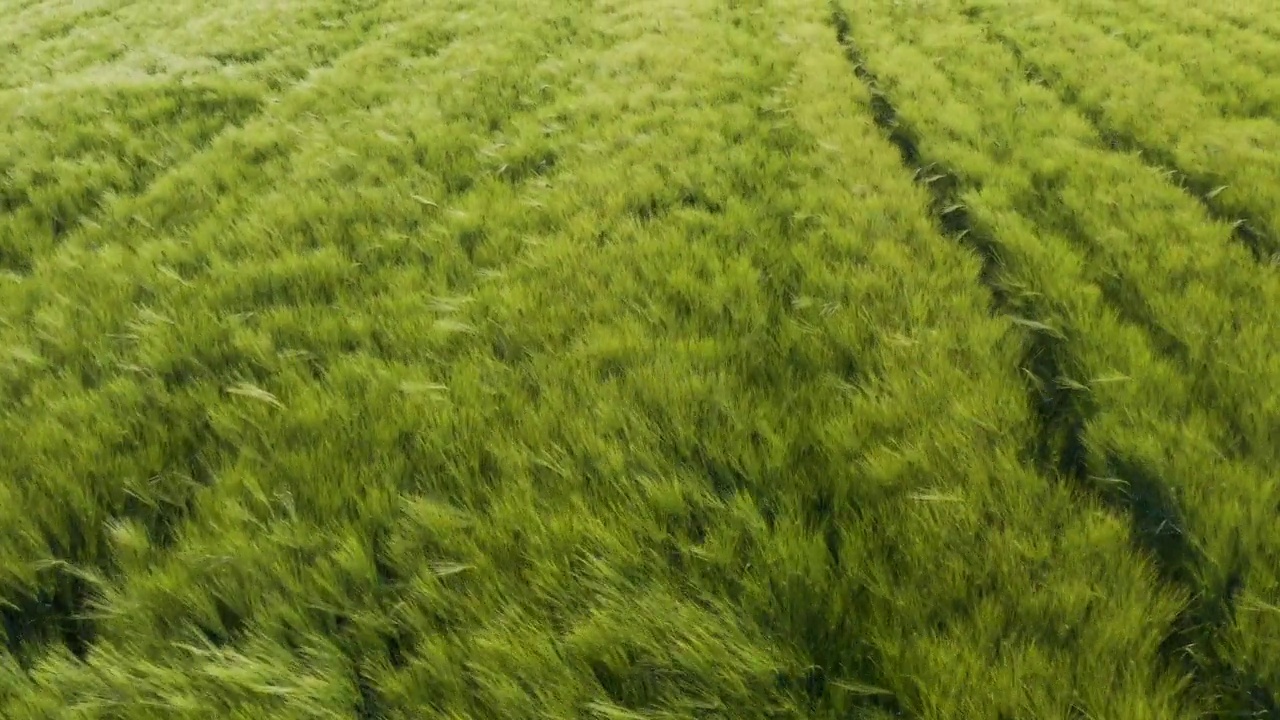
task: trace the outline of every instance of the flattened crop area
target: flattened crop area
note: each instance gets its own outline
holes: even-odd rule
[[[1160,0],[376,0],[175,2],[0,0],[0,717],[8,719],[747,719],[1280,718],[1280,6],[1273,0],[1191,4]]]

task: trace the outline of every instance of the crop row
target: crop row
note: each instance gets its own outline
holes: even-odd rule
[[[988,40],[991,30],[971,21],[963,3],[941,3],[909,10],[886,1],[863,6],[851,35],[900,115],[898,131],[940,166],[939,181],[954,182],[978,234],[998,260],[998,283],[1040,338],[1040,359],[1031,358],[1028,367],[1046,386],[1046,404],[1060,431],[1058,445],[1050,448],[1065,474],[1132,517],[1134,539],[1161,568],[1164,579],[1188,592],[1194,600],[1165,645],[1174,657],[1185,653],[1208,706],[1254,710],[1271,707],[1280,684],[1273,652],[1280,635],[1274,521],[1280,490],[1268,469],[1275,466],[1275,392],[1275,360],[1260,348],[1273,346],[1275,281],[1230,243],[1227,229],[1209,220],[1198,205],[1133,155],[1113,152],[1091,124],[1042,84],[1022,79],[1018,56]]]
[[[405,23],[410,11],[401,4],[383,3],[357,12],[339,3],[310,8],[311,17],[263,18],[234,5],[191,21],[186,32],[168,32],[149,26],[149,22],[175,22],[183,13],[140,21],[122,10],[111,25],[90,34],[118,47],[142,47],[174,68],[137,70],[141,49],[121,59],[84,51],[87,70],[15,90],[0,90],[0,102],[12,103],[15,111],[0,123],[0,270],[21,274],[29,272],[36,256],[82,225],[94,225],[121,198],[143,194],[149,184],[200,151],[217,137],[278,103],[296,108],[313,94],[308,77],[320,77],[360,41],[371,22],[385,27]],[[262,22],[274,22],[295,32],[294,44],[277,48],[259,31]],[[420,35],[406,41],[405,54],[427,50],[442,39],[435,29],[418,26]],[[211,56],[214,44],[225,53],[254,56],[231,72]],[[264,42],[273,49],[255,55]],[[187,33],[205,37],[201,43]],[[154,11],[138,5],[138,12]]]
[[[1089,23],[1126,43],[1145,59],[1159,65],[1175,69],[1224,113],[1259,118],[1280,119],[1280,52],[1275,41],[1259,37],[1221,22],[1196,24],[1197,7],[1164,0],[1148,0],[1142,3],[1122,3],[1105,0],[1082,0],[1061,5],[1064,14]]]
[[[4,466],[3,620],[12,663],[64,662],[46,651],[58,640],[80,656],[115,627],[142,631],[146,621],[93,622],[88,600],[104,577],[131,578],[130,569],[161,562],[186,531],[183,521],[226,475],[233,488],[236,457],[254,452],[225,437],[253,420],[237,414],[249,385],[263,373],[318,371],[316,356],[297,346],[312,343],[336,361],[371,325],[346,316],[336,295],[362,287],[361,263],[379,257],[430,265],[430,253],[388,223],[369,222],[389,207],[367,207],[343,180],[353,175],[361,154],[340,146],[370,144],[363,128],[397,102],[401,136],[377,139],[360,167],[386,186],[414,161],[445,167],[449,152],[459,155],[457,173],[477,170],[471,127],[501,120],[519,95],[537,96],[536,76],[516,83],[547,49],[567,39],[561,11],[518,17],[508,10],[500,27],[541,20],[506,42],[470,45],[470,58],[436,58],[452,35],[478,37],[493,19],[469,17],[457,8],[442,5],[427,13],[415,6],[412,20],[383,28],[385,36],[361,46],[243,125],[224,132],[187,162],[160,174],[136,196],[118,198],[94,223],[70,232],[60,245],[41,248],[28,276],[10,276],[0,288],[3,399],[0,461]],[[211,612],[210,633],[235,619],[227,608],[256,600],[252,592],[224,607],[215,599],[228,588],[154,588],[194,625]],[[403,179],[393,192],[400,222],[416,225],[432,210],[411,197],[430,188],[409,188]],[[406,104],[405,82],[432,77],[438,100],[428,110]],[[6,717],[23,717],[16,708],[56,707],[68,697],[61,692],[26,695]],[[367,278],[381,294],[387,281],[405,283],[421,297],[413,279],[384,274]],[[415,141],[412,117],[435,120],[426,138]],[[326,497],[325,478],[306,489],[311,497]],[[210,513],[238,510],[209,497]],[[211,533],[193,541],[217,548],[223,543]],[[487,82],[507,85],[491,95],[476,90]],[[191,561],[194,568],[214,570],[207,559]],[[451,147],[438,142],[451,134],[462,139]],[[159,621],[151,630],[163,637],[168,625]],[[232,532],[217,557],[235,545]],[[268,564],[263,581],[278,579]],[[338,249],[344,240],[355,258]]]
[[[969,17],[984,18],[1003,41],[1017,46],[1026,65],[1052,82],[1069,99],[1114,136],[1169,169],[1178,171],[1192,188],[1227,221],[1243,221],[1249,240],[1262,263],[1274,265],[1280,254],[1280,138],[1280,120],[1270,117],[1224,118],[1213,101],[1187,82],[1179,69],[1143,59],[1122,41],[1094,27],[1066,16],[1051,6],[1001,0],[980,0],[966,5]],[[1112,78],[1112,82],[1097,82],[1102,77]]]
[[[1273,462],[1279,450],[1273,440],[1280,435],[1280,402],[1270,393],[1258,393],[1256,387],[1280,387],[1280,361],[1263,349],[1280,343],[1280,312],[1275,303],[1280,294],[1280,278],[1267,267],[1257,268],[1227,245],[1220,223],[1209,222],[1197,200],[1178,191],[1135,157],[1094,151],[1098,165],[1092,182],[1082,178],[1076,192],[1068,192],[1054,176],[1040,178],[1041,189],[1053,193],[1055,202],[1046,207],[1066,229],[1089,245],[1093,261],[1126,285],[1125,293],[1135,294],[1135,308],[1159,336],[1170,336],[1169,352],[1191,366],[1192,374],[1207,379],[1205,404],[1221,404],[1246,449],[1265,462]],[[1107,132],[1080,122],[1073,141],[1098,146]],[[1061,108],[1064,104],[1050,101],[1050,107]],[[1098,202],[1098,193],[1105,194],[1105,202]]]
[[[1029,404],[1017,372],[1026,332],[1008,317],[991,317],[981,260],[942,233],[947,215],[875,125],[873,97],[855,80],[815,4],[788,0],[750,8],[709,1],[441,4],[348,56],[61,241],[35,250],[30,272],[1,284],[0,526],[14,529],[0,549],[6,637],[0,715],[34,719],[74,706],[84,717],[224,717],[236,714],[302,717],[729,715],[742,718],[1063,716],[1070,708],[1128,718],[1189,717],[1176,698],[1180,680],[1157,667],[1158,643],[1187,604],[1181,591],[1161,588],[1152,565],[1129,551],[1127,521],[1027,465],[1027,449],[1045,445],[1058,427]],[[453,40],[426,56],[404,59],[404,41],[431,31]]]
[[[1123,232],[1146,247],[1140,251],[1133,247],[1118,251],[1133,257],[1142,252],[1150,256],[1144,265],[1123,266],[1149,306],[1152,317],[1184,343],[1186,352],[1205,375],[1239,374],[1239,379],[1273,388],[1280,368],[1260,349],[1276,342],[1280,320],[1274,307],[1280,284],[1269,268],[1254,270],[1234,251],[1213,252],[1223,244],[1221,227],[1206,221],[1195,202],[1150,179],[1151,173],[1136,172],[1141,166],[1131,158],[1125,162],[1150,190],[1139,197],[1162,197],[1159,218],[1120,210],[1117,202],[1109,198],[1092,213],[1077,211],[1078,222],[1087,224],[1093,217],[1104,218],[1109,224],[1096,223],[1084,229],[1101,238],[1109,230]],[[1234,414],[1240,421],[1258,423],[1252,431],[1245,431],[1255,449],[1266,461],[1278,428],[1273,398],[1255,393],[1255,399],[1237,406]],[[1253,392],[1241,385],[1230,389],[1231,380],[1221,380],[1214,394],[1241,398]],[[1132,194],[1124,188],[1105,186],[1125,199]],[[1203,287],[1204,297],[1188,285],[1195,279]]]

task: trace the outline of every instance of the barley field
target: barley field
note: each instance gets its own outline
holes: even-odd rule
[[[0,718],[104,720],[695,720],[1166,720],[1280,717],[1280,0],[0,0]]]

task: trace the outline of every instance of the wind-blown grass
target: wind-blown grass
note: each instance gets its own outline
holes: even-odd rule
[[[1250,343],[1266,340],[1274,280],[1197,201],[1135,160],[1099,148],[1088,125],[1045,88],[1018,79],[1016,59],[949,3],[923,13],[863,2],[838,37],[826,2],[675,0],[172,4],[1,3],[0,40],[19,54],[0,96],[19,110],[0,119],[0,655],[2,718],[948,718],[1051,717],[1190,718],[1224,709],[1232,668],[1273,690],[1265,509],[1243,504],[1268,497],[1275,392],[1246,392],[1213,352],[1264,379],[1276,373]],[[1170,563],[1134,505],[1170,495],[1209,562]],[[1172,258],[1150,251],[1154,207],[1188,228]],[[1219,623],[1204,610],[1241,563],[1237,618]],[[1170,663],[1169,638],[1207,642],[1216,665]],[[1104,178],[1135,198],[1107,211],[1081,193]],[[1087,253],[1061,234],[1062,207],[1098,245]],[[856,41],[884,87],[848,63],[840,40]],[[967,60],[961,69],[935,68],[927,58],[942,51]],[[1204,308],[1178,314],[1184,280]],[[1027,180],[1034,169],[1055,170],[1048,188]],[[1157,328],[1185,347],[1171,355]]]

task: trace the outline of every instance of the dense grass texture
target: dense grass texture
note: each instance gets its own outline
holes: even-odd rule
[[[1271,0],[1192,6],[1164,0],[352,0],[193,2],[0,0],[0,717],[18,720],[589,718],[604,720],[1100,718],[1139,720],[1280,716],[1280,19]]]

